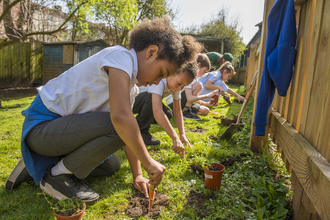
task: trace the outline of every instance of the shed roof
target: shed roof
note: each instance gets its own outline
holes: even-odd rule
[[[208,35],[202,35],[186,34],[180,34],[183,35],[190,35],[196,39],[196,40],[200,42],[203,41],[213,41],[217,42],[225,39],[228,39],[228,37],[216,37]]]
[[[63,41],[53,42],[47,43],[43,43],[43,45],[62,45],[66,44],[64,45],[73,44],[87,44],[91,43],[98,42],[102,43],[107,46],[112,46],[103,40],[102,39],[98,39],[98,40],[76,41]]]

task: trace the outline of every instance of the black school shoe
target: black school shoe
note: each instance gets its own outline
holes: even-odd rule
[[[66,198],[76,197],[82,200],[87,204],[91,204],[97,201],[100,196],[94,191],[83,181],[79,179],[73,174],[63,174],[55,176],[51,176],[51,169],[54,165],[53,163],[48,169],[40,183],[40,188],[50,195],[59,200]]]
[[[20,160],[9,176],[5,184],[5,189],[10,190],[11,190],[18,187],[19,186],[23,183],[26,182],[30,184],[32,184],[34,183],[33,179],[28,172],[23,160],[24,159],[20,159]]]
[[[195,114],[191,112],[191,108],[190,110],[184,110],[183,113],[183,119],[196,120],[201,120],[201,118]]]
[[[141,135],[146,146],[147,145],[160,145],[161,143],[161,141],[154,137],[147,131],[141,130]]]

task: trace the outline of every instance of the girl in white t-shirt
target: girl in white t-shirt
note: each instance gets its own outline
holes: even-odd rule
[[[111,174],[120,167],[120,162],[113,154],[123,146],[130,164],[135,188],[148,197],[148,191],[149,183],[158,186],[166,169],[163,165],[151,158],[143,142],[138,125],[132,112],[134,97],[139,93],[136,86],[158,84],[162,78],[170,77],[185,63],[196,59],[196,56],[200,49],[200,44],[190,36],[182,36],[170,26],[170,20],[166,18],[158,18],[151,20],[145,20],[131,31],[129,50],[120,46],[109,47],[90,57],[38,88],[38,94],[28,109],[21,112],[25,117],[22,134],[21,146],[24,163],[20,161],[6,182],[6,188],[11,189],[16,187],[24,181],[23,177],[27,172],[42,189],[59,200],[68,197],[77,197],[88,203],[94,202],[100,197],[83,180],[101,166],[103,170],[108,167],[110,171],[104,173]],[[149,179],[142,177],[141,163],[149,175]],[[102,171],[96,173],[102,176]]]
[[[187,64],[174,75],[166,79],[162,79],[158,85],[153,85],[148,88],[148,94],[139,94],[139,103],[134,104],[133,112],[137,114],[136,118],[138,122],[144,142],[149,145],[153,145],[160,144],[160,141],[154,137],[149,132],[150,124],[156,121],[172,139],[172,149],[183,158],[184,156],[184,144],[191,148],[191,146],[185,135],[184,125],[180,99],[181,99],[180,93],[184,86],[188,85],[196,78],[198,71],[198,67],[196,62],[192,62]],[[168,114],[164,111],[162,99],[170,95],[173,97],[174,102],[173,113],[179,132],[179,137],[174,129],[168,119]]]
[[[196,120],[200,120],[200,117],[196,115],[206,115],[210,112],[209,107],[203,106],[209,104],[202,101],[201,100],[206,98],[210,98],[216,94],[218,90],[215,90],[209,93],[204,95],[199,95],[203,89],[203,84],[195,79],[192,83],[184,87],[184,89],[181,93],[181,107],[183,111],[183,118],[186,119]],[[197,77],[201,77],[208,72],[211,66],[210,61],[208,57],[205,53],[198,53],[197,63],[199,70]],[[166,100],[169,107],[173,109],[173,101],[169,96]]]

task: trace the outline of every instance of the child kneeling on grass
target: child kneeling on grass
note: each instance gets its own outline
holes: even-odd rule
[[[188,85],[196,78],[198,71],[198,65],[195,62],[186,64],[183,68],[178,70],[176,74],[166,79],[161,80],[158,85],[153,85],[148,88],[148,93],[143,93],[139,94],[139,102],[134,104],[133,112],[138,114],[136,118],[141,129],[141,132],[147,132],[149,133],[142,135],[145,144],[152,145],[160,144],[159,140],[152,136],[148,131],[152,122],[156,121],[172,139],[172,148],[174,152],[180,154],[183,159],[184,155],[184,148],[183,143],[190,147],[191,146],[185,135],[183,119],[180,101],[180,92],[184,86]],[[170,122],[166,113],[164,112],[163,107],[162,98],[172,94],[174,102],[173,114],[179,131],[180,137],[177,134]]]
[[[232,89],[228,88],[225,82],[229,80],[236,73],[233,66],[232,66],[230,62],[227,61],[216,71],[208,73],[197,79],[197,81],[198,81],[204,85],[204,87],[200,94],[200,95],[204,95],[209,93],[215,90],[219,90],[218,94],[219,96],[224,95],[225,95],[226,92],[237,97],[239,102],[245,100],[245,98],[241,96],[232,90]],[[202,101],[209,103],[211,99],[212,98],[206,98]],[[218,105],[218,103],[214,104],[212,105]],[[209,104],[210,106],[213,104]]]
[[[161,181],[166,168],[158,162],[151,158],[143,142],[138,125],[132,112],[133,100],[138,94],[138,86],[157,84],[162,78],[171,76],[185,63],[195,60],[200,47],[198,43],[190,36],[182,36],[170,26],[170,20],[158,18],[151,20],[145,20],[131,31],[129,50],[120,46],[109,47],[86,59],[49,82],[45,85],[37,88],[38,94],[29,108],[21,112],[25,117],[22,130],[21,149],[24,162],[18,164],[8,178],[5,188],[13,189],[26,180],[26,171],[45,192],[59,200],[69,197],[77,197],[88,203],[95,202],[100,196],[82,181],[96,169],[111,160],[109,168],[105,173],[111,174],[121,166],[119,160],[112,161],[115,156],[110,156],[123,147],[131,167],[133,177],[134,187],[147,196],[149,183],[157,186]],[[148,173],[149,179],[143,177],[140,162]]]
[[[207,98],[211,98],[216,94],[218,90],[215,90],[209,93],[204,95],[200,95],[203,88],[203,85],[195,79],[192,83],[184,87],[184,89],[181,93],[181,107],[183,111],[183,119],[198,120],[202,119],[198,115],[206,115],[210,112],[209,107],[203,106],[209,104],[200,100]],[[209,59],[205,53],[198,54],[197,62],[199,70],[197,78],[201,76],[208,72],[211,66]],[[166,99],[167,105],[171,108],[173,108],[173,100],[169,95]]]

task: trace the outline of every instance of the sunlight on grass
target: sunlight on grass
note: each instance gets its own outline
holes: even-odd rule
[[[169,203],[165,211],[161,214],[160,219],[193,219],[202,218],[204,212],[206,219],[243,219],[242,212],[246,212],[251,219],[256,219],[258,208],[253,199],[256,190],[251,181],[251,176],[261,181],[263,177],[271,183],[276,183],[279,190],[285,190],[290,183],[290,176],[286,171],[278,153],[270,141],[268,150],[259,155],[254,154],[248,149],[253,103],[253,98],[249,101],[242,118],[246,125],[230,139],[225,141],[216,141],[209,137],[212,135],[216,137],[224,133],[227,127],[222,125],[218,117],[222,115],[228,118],[238,114],[242,105],[234,101],[235,97],[231,96],[232,105],[228,105],[221,97],[217,107],[211,108],[211,113],[206,116],[201,116],[202,120],[198,121],[190,120],[184,120],[186,135],[192,146],[192,150],[186,146],[186,156],[182,161],[171,148],[172,141],[159,125],[155,124],[151,125],[150,133],[163,142],[158,146],[147,146],[148,151],[153,158],[166,166],[167,170],[157,192],[167,195]],[[92,187],[100,196],[99,201],[87,207],[86,212],[83,219],[131,219],[126,214],[126,210],[129,203],[130,197],[139,193],[133,186],[131,171],[123,149],[116,152],[121,160],[121,168],[115,175],[108,177],[91,177]],[[11,108],[0,109],[0,156],[0,184],[4,185],[6,179],[21,157],[20,146],[21,127],[24,119],[20,112],[27,108],[35,96],[30,96],[24,98],[2,101],[2,106]],[[53,215],[38,186],[24,184],[17,189],[8,191],[3,188],[0,189],[0,216],[4,219],[56,219]],[[204,181],[203,172],[191,168],[195,166],[202,166],[208,162],[229,163],[231,159],[233,164],[227,165],[223,175],[221,189],[214,192],[204,187]],[[205,195],[208,199],[202,204],[188,204],[188,199],[192,191]],[[196,126],[205,129],[205,133],[193,132]],[[282,197],[288,199],[293,198],[290,192]],[[266,210],[269,216],[275,215],[274,210]],[[232,89],[237,92],[240,87],[230,85]],[[171,119],[172,126],[177,130],[175,122]],[[143,169],[143,173],[146,178],[147,174]],[[269,201],[275,205],[276,201]],[[145,216],[139,219],[147,219]],[[24,207],[25,211],[20,211]]]

